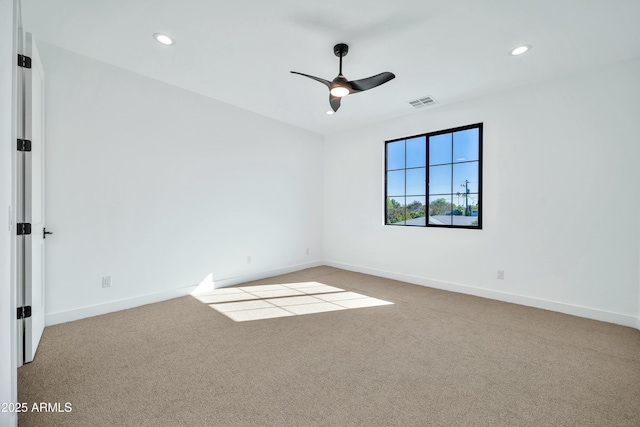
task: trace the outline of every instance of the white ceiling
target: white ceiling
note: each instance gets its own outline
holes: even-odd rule
[[[420,111],[410,106],[407,101],[430,94],[442,105],[626,59],[640,56],[640,0],[325,0],[321,1],[285,0],[255,1],[169,0],[22,0],[23,26],[42,41],[324,135]],[[329,108],[327,88],[319,83],[288,72],[293,70],[331,80],[338,74],[338,59],[333,53],[334,44],[345,41],[351,48],[343,63],[343,72],[350,81],[390,70],[397,78],[381,87],[343,98],[341,110],[331,116],[324,114]],[[160,46],[151,36],[154,32],[166,32],[177,41],[173,47]],[[521,58],[508,55],[510,49],[522,43],[533,44],[533,49]]]

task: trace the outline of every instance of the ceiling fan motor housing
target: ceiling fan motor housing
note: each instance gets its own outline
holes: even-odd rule
[[[336,44],[334,47],[334,54],[339,57],[343,57],[347,55],[349,48],[347,44],[341,43],[340,44]]]

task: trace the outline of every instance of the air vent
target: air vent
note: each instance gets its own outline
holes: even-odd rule
[[[429,96],[424,96],[426,97],[422,97],[415,100],[409,101],[409,104],[413,106],[415,108],[421,108],[430,105],[436,104],[437,102],[433,97]]]

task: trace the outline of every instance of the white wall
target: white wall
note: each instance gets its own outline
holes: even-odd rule
[[[46,301],[48,325],[154,300],[150,295],[159,294],[158,299],[174,296],[211,275],[214,280],[265,274],[319,264],[322,251],[322,137],[172,86],[40,42],[39,46],[47,78],[46,93],[47,128],[46,189],[47,228],[55,233],[47,239]],[[113,288],[102,289],[101,277],[111,274]],[[237,96],[250,96],[239,88]]]
[[[532,85],[453,105],[426,109],[415,114],[359,130],[327,137],[325,145],[325,217],[324,238],[325,260],[331,265],[410,281],[416,283],[551,309],[636,327],[638,314],[640,225],[638,220],[640,185],[640,140],[638,128],[640,113],[640,58],[556,80]],[[383,226],[384,140],[477,123],[484,122],[484,203],[483,230],[416,228]],[[505,270],[505,280],[496,280],[497,269]]]
[[[14,72],[16,64],[16,52],[14,48],[14,13],[17,7],[14,0],[0,0],[0,191],[0,402],[17,402],[16,375],[16,317],[15,284],[12,272],[13,268],[12,246],[15,246],[14,228],[10,226],[9,207],[13,205],[13,159],[15,147],[14,104]],[[0,426],[12,426],[17,425],[16,413],[0,412]]]

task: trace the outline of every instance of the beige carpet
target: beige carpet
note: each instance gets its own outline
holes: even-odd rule
[[[320,267],[250,283],[255,285],[314,281],[394,303],[389,305],[243,322],[236,322],[190,296],[115,313],[46,328],[35,361],[18,370],[19,402],[46,402],[72,405],[72,412],[30,412],[19,415],[19,426],[550,426],[640,426],[640,332],[634,329],[470,296],[446,292],[326,267]]]

